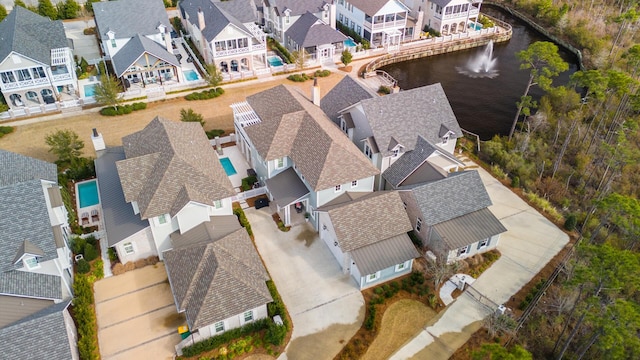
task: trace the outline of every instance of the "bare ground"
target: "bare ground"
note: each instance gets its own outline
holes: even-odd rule
[[[13,133],[0,138],[0,148],[25,155],[53,162],[56,158],[49,152],[44,140],[46,135],[60,129],[70,129],[76,132],[85,143],[84,155],[95,157],[90,137],[92,128],[97,128],[103,135],[105,141],[108,146],[116,146],[121,145],[121,140],[124,136],[140,130],[145,126],[156,116],[160,116],[177,121],[180,117],[180,109],[192,108],[196,113],[202,114],[206,123],[205,130],[216,129],[223,129],[228,133],[233,131],[233,120],[231,104],[243,101],[248,96],[281,84],[286,84],[301,88],[309,98],[313,82],[295,83],[283,78],[276,78],[266,82],[252,81],[224,86],[225,94],[215,99],[195,101],[186,101],[183,96],[172,99],[149,103],[147,109],[116,117],[106,117],[94,112],[85,111],[77,115],[73,114],[61,119],[39,122],[31,124],[17,126]],[[339,72],[318,80],[322,97],[341,80],[344,74]]]

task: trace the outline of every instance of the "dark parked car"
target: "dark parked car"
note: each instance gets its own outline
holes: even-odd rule
[[[255,209],[259,209],[264,207],[268,207],[269,205],[269,199],[267,198],[260,198],[255,200]]]

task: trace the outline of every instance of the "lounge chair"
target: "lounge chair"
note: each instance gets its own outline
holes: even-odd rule
[[[81,224],[84,225],[89,224],[89,213],[87,212],[83,212],[81,216]]]
[[[99,220],[99,215],[98,210],[95,209],[91,211],[91,221],[94,222],[100,221]]]

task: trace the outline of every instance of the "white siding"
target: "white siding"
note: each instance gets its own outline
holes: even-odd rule
[[[209,220],[209,213],[208,206],[191,202],[184,207],[176,214],[176,218],[181,235],[198,225]]]
[[[344,273],[349,266],[346,267],[345,261],[349,261],[349,257],[344,254],[340,248],[339,245],[335,245],[338,241],[336,233],[334,228],[327,213],[321,212],[319,215],[319,230],[320,237],[325,243],[340,265]]]
[[[224,324],[224,331],[230,330],[244,325],[244,312],[241,313],[223,320]],[[199,329],[198,330],[199,335],[204,339],[217,335],[221,334],[223,332],[217,333],[215,331],[215,325],[218,321],[215,322]],[[268,316],[267,308],[266,304],[259,307],[252,309],[254,318],[254,321],[262,319]]]
[[[148,227],[142,230],[119,242],[115,247],[120,261],[124,264],[130,261],[134,261],[158,254],[155,245],[150,227]],[[124,249],[124,244],[131,242],[134,248],[134,253],[127,255]]]

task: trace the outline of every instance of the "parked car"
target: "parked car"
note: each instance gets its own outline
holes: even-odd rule
[[[255,209],[259,209],[264,207],[268,207],[269,205],[269,199],[267,198],[260,198],[255,200]]]

